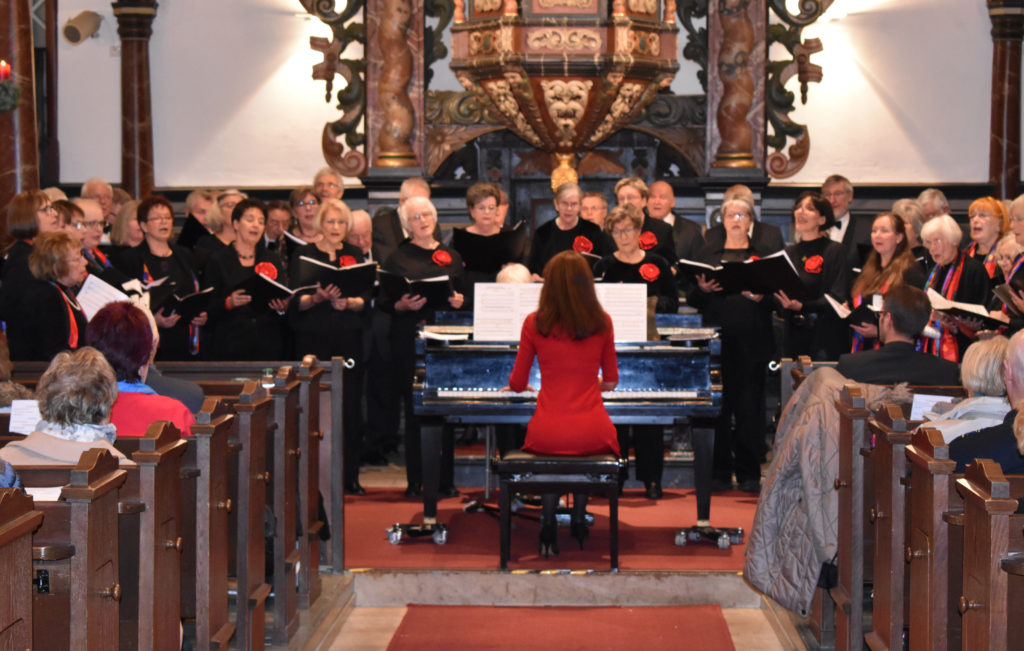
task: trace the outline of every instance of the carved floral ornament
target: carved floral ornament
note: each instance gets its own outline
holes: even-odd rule
[[[657,8],[657,0],[628,0],[628,7],[631,12],[652,15],[654,14]]]
[[[541,85],[546,106],[551,117],[558,130],[558,146],[571,146],[576,136],[576,127],[585,112],[593,80],[541,80]]]
[[[496,11],[501,8],[502,4],[501,0],[474,0],[474,11],[480,13]]]
[[[482,83],[484,88],[494,104],[506,119],[512,122],[516,128],[516,132],[536,147],[543,147],[539,137],[523,115],[513,94],[509,80],[495,80]]]
[[[598,51],[602,45],[600,33],[596,30],[582,29],[549,28],[532,31],[527,35],[526,44],[532,49],[569,50],[579,50]]]
[[[636,82],[628,82],[621,85],[619,92],[602,122],[587,142],[587,146],[594,146],[610,133],[616,122],[624,120],[629,115],[636,103],[640,98],[644,89],[644,85]]]
[[[536,0],[538,5],[545,9],[557,8],[592,9],[596,0]]]

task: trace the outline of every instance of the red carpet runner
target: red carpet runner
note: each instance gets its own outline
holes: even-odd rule
[[[459,649],[487,650],[514,649],[554,649],[565,650],[622,649],[652,651],[669,650],[734,651],[734,646],[719,605],[647,607],[503,607],[410,605],[388,648],[389,651],[419,651]]]
[[[389,545],[384,530],[394,523],[421,522],[422,502],[403,498],[401,489],[369,489],[366,497],[345,497],[346,568],[498,569],[498,519],[484,513],[465,513],[462,506],[471,497],[482,497],[482,489],[466,491],[463,497],[442,500],[439,505],[439,521],[449,526],[448,543],[440,546],[433,544],[429,538],[405,539],[398,545]],[[664,499],[656,502],[644,498],[640,490],[627,490],[620,502],[620,569],[683,571],[702,570],[737,571],[742,569],[745,545],[720,550],[712,544],[690,544],[684,547],[675,547],[674,540],[677,529],[695,524],[696,508],[694,490],[666,490]],[[539,523],[513,516],[513,525],[510,569],[608,569],[608,533],[607,502],[596,498],[587,509],[595,515],[596,522],[582,552],[565,527],[559,530],[560,555],[545,559],[538,555]],[[756,496],[734,491],[712,497],[711,522],[714,526],[741,527],[749,533],[756,507]]]

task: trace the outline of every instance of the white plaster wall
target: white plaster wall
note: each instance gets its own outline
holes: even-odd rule
[[[320,145],[322,126],[341,114],[324,100],[325,83],[311,79],[311,68],[322,56],[309,48],[309,36],[329,36],[329,29],[318,20],[305,17],[297,0],[174,0],[160,3],[150,47],[154,133],[155,182],[157,186],[292,186],[310,182],[314,172],[324,165]],[[61,159],[62,182],[78,182],[96,174],[114,181],[120,180],[120,59],[109,52],[118,42],[115,21],[107,5],[99,11],[104,18],[99,37],[76,47],[61,42],[59,88]],[[61,0],[60,23],[84,8],[96,9],[96,3],[85,0]]]
[[[817,27],[826,49],[811,59],[824,67],[824,81],[810,86],[809,106],[798,106],[794,119],[810,128],[812,147],[807,166],[787,183],[817,183],[830,173],[841,172],[860,183],[928,183],[986,181],[991,57],[990,23],[982,0],[835,0],[848,8],[846,17]],[[324,83],[311,80],[311,67],[321,56],[308,48],[309,36],[329,36],[329,29],[317,20],[305,18],[297,0],[169,0],[160,4],[150,48],[153,95],[155,176],[157,186],[233,185],[290,187],[309,181],[312,173],[323,164],[319,139],[324,124],[340,114],[324,100]],[[61,40],[59,85],[61,181],[74,184],[94,175],[120,180],[119,59],[110,49],[120,44],[109,5],[88,0],[61,0],[60,23],[86,8],[98,10],[104,18],[99,37],[74,48]],[[672,90],[682,93],[700,93],[695,64],[684,60]],[[460,88],[441,62],[435,66],[435,88]]]
[[[822,83],[810,85],[808,106],[798,106],[793,119],[809,127],[812,151],[804,168],[787,182],[819,183],[831,173],[843,173],[855,183],[902,183],[985,182],[988,177],[988,145],[992,50],[989,19],[983,0],[836,0],[850,12],[843,18],[811,29],[821,37],[825,50],[812,56],[812,61],[824,68]],[[794,78],[788,87],[798,93],[798,84]]]

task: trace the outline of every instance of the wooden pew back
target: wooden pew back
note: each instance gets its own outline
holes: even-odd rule
[[[299,381],[292,367],[283,365],[275,374],[273,387],[269,390],[273,403],[273,424],[270,429],[271,436],[268,441],[269,459],[272,467],[271,479],[267,487],[267,500],[274,514],[275,528],[273,540],[273,624],[270,631],[270,638],[275,645],[287,645],[298,626],[296,582],[296,573],[301,557],[297,532],[298,480],[299,460],[303,452],[299,438]]]
[[[300,550],[301,560],[298,581],[298,602],[300,608],[309,608],[321,593],[321,582],[319,574],[320,554],[320,533],[325,524],[319,518],[319,479],[320,445],[324,435],[320,423],[321,379],[325,372],[314,355],[304,357],[298,372],[298,378],[300,382],[300,408],[299,430],[304,451],[300,458],[298,479],[299,487],[299,512],[300,528],[303,533],[300,539]]]
[[[32,607],[34,587],[32,568],[32,534],[40,525],[43,519],[42,512],[35,510],[32,498],[15,488],[0,489],[0,576],[4,576],[7,586],[0,594],[0,649],[27,649],[32,647],[32,634],[33,630]]]

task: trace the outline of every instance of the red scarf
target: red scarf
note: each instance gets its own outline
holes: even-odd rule
[[[998,268],[996,260],[996,250],[997,246],[995,244],[984,259],[983,264],[990,278],[993,278]],[[977,242],[973,242],[965,251],[965,255],[972,257],[974,257],[977,249]]]
[[[52,283],[60,294],[66,305],[68,312],[68,324],[69,330],[68,347],[73,350],[78,347],[79,333],[75,312],[81,312],[81,308],[74,296],[69,294],[62,286],[57,283]]]
[[[932,324],[942,334],[939,340],[928,338],[923,339],[922,351],[953,362],[959,362],[959,349],[955,334],[942,327],[941,322],[936,321]],[[938,289],[945,298],[952,300],[959,286],[965,261],[970,253],[961,253],[956,263],[950,265],[946,273],[940,289],[933,287],[940,265],[936,265],[930,273],[925,287]]]

